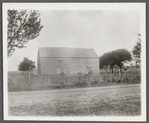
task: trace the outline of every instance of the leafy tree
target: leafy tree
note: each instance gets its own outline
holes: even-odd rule
[[[132,51],[134,59],[136,62],[136,64],[140,65],[141,61],[141,39],[139,37],[138,40]],[[140,36],[141,36],[141,34],[137,34]]]
[[[38,12],[39,11],[32,10],[34,11],[30,11],[30,12],[28,15],[27,10],[18,11],[20,10],[8,10],[7,15],[8,13],[7,21],[8,19],[7,36],[7,45],[8,57],[10,57],[14,52],[16,48],[24,48],[26,43],[28,43],[28,41],[33,39],[40,35],[39,34],[39,33],[43,27],[42,25],[41,27],[41,20],[39,19],[40,15]]]
[[[108,65],[109,67],[110,65],[110,67],[113,73],[113,69],[114,65],[117,65],[120,69],[121,73],[122,71],[123,62],[128,61],[130,61],[132,59],[131,54],[130,52],[124,49],[120,49],[110,52],[106,53],[100,58],[100,62],[101,68],[105,66],[106,66],[106,70]]]
[[[102,55],[102,57],[101,55],[99,59],[100,63],[99,62],[100,69],[104,68],[105,66],[106,70],[106,74],[107,72],[107,68],[109,64],[109,57],[110,57],[109,53],[106,53]]]
[[[129,61],[131,61],[132,57],[130,52],[124,49],[121,49],[113,51],[111,56],[112,58],[111,63],[110,61],[110,66],[113,68],[114,65],[117,65],[120,69],[121,73],[122,71],[122,67],[124,62]]]
[[[109,53],[105,53],[99,58],[100,62],[100,66],[99,64],[100,68],[100,69],[105,68],[106,69],[106,73],[107,73],[107,69],[109,65],[110,67],[111,68],[113,69],[113,67],[110,66],[110,63],[112,66],[111,60],[113,59],[112,56],[112,52],[107,52]]]
[[[29,59],[25,57],[21,63],[19,64],[18,69],[18,70],[23,71],[29,71],[34,68],[35,68],[35,62],[30,60]]]

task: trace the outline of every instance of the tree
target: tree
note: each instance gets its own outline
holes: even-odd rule
[[[109,60],[111,60],[110,56],[111,58],[111,53],[110,52],[103,54],[99,59],[100,63],[99,67],[100,65],[100,69],[104,68],[105,66],[106,70],[106,74],[107,72],[107,68],[111,61]]]
[[[132,51],[134,59],[136,63],[137,66],[137,64],[140,65],[141,61],[141,39],[139,37],[138,40]],[[140,36],[141,36],[141,34],[137,34]]]
[[[35,69],[35,62],[30,60],[29,59],[25,57],[21,63],[19,64],[18,69],[18,70],[23,71],[29,71],[33,69],[34,67]]]
[[[17,11],[19,10],[8,10],[8,16],[7,21],[8,19],[7,36],[7,45],[8,57],[10,57],[14,52],[16,48],[24,48],[26,43],[28,43],[28,41],[33,39],[40,35],[39,34],[39,33],[43,27],[42,25],[41,27],[41,20],[39,19],[40,15],[38,12],[39,11],[32,10],[34,11],[30,11],[30,14],[27,14],[27,10]]]
[[[132,57],[130,52],[125,49],[121,49],[113,51],[111,56],[112,58],[111,63],[110,61],[110,66],[113,68],[114,65],[116,65],[120,68],[120,72],[122,73],[122,69],[123,63],[127,61],[131,61]]]
[[[113,73],[113,69],[114,65],[117,65],[120,69],[121,73],[122,71],[122,67],[124,62],[126,61],[130,61],[132,59],[131,54],[130,52],[125,49],[120,49],[110,52],[104,54],[100,59],[100,63],[101,67],[106,66],[106,70],[108,65],[109,67],[110,65],[110,67]]]
[[[107,52],[109,53],[104,53],[100,58],[100,69],[105,68],[106,68],[106,74],[107,72],[108,65],[111,69],[113,73],[113,66],[115,65],[113,61],[112,63],[113,57],[113,53],[111,52]]]

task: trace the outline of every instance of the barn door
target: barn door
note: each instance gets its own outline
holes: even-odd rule
[[[57,70],[57,74],[60,74],[60,68],[56,68]]]

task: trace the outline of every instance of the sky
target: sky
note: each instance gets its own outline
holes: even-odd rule
[[[104,54],[104,53],[119,49],[126,49],[131,52],[133,48],[137,41],[138,37],[138,33],[140,33],[140,18],[139,11],[133,11],[127,10],[123,11],[95,10],[77,10],[79,11],[71,10],[72,11],[67,10],[63,11],[53,10],[47,11],[41,10],[40,13],[41,23],[44,27],[43,28],[40,32],[39,36],[33,40],[29,41],[26,48],[20,49],[16,49],[16,50],[13,55],[9,58],[8,59],[8,70],[11,71],[16,71],[20,62],[23,61],[24,57],[26,57],[36,62],[37,64],[37,59],[38,47],[66,47],[87,48],[93,48],[99,57],[100,56]]]

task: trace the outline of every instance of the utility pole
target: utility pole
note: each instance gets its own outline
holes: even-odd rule
[[[30,70],[28,74],[29,74],[29,86],[30,84]]]
[[[29,86],[31,84],[30,81],[30,68],[32,67],[29,67],[29,72],[28,70],[29,78]]]
[[[47,70],[48,78],[48,84],[49,82],[49,62],[48,65],[48,72]]]
[[[48,72],[48,83],[49,81],[49,70]]]

